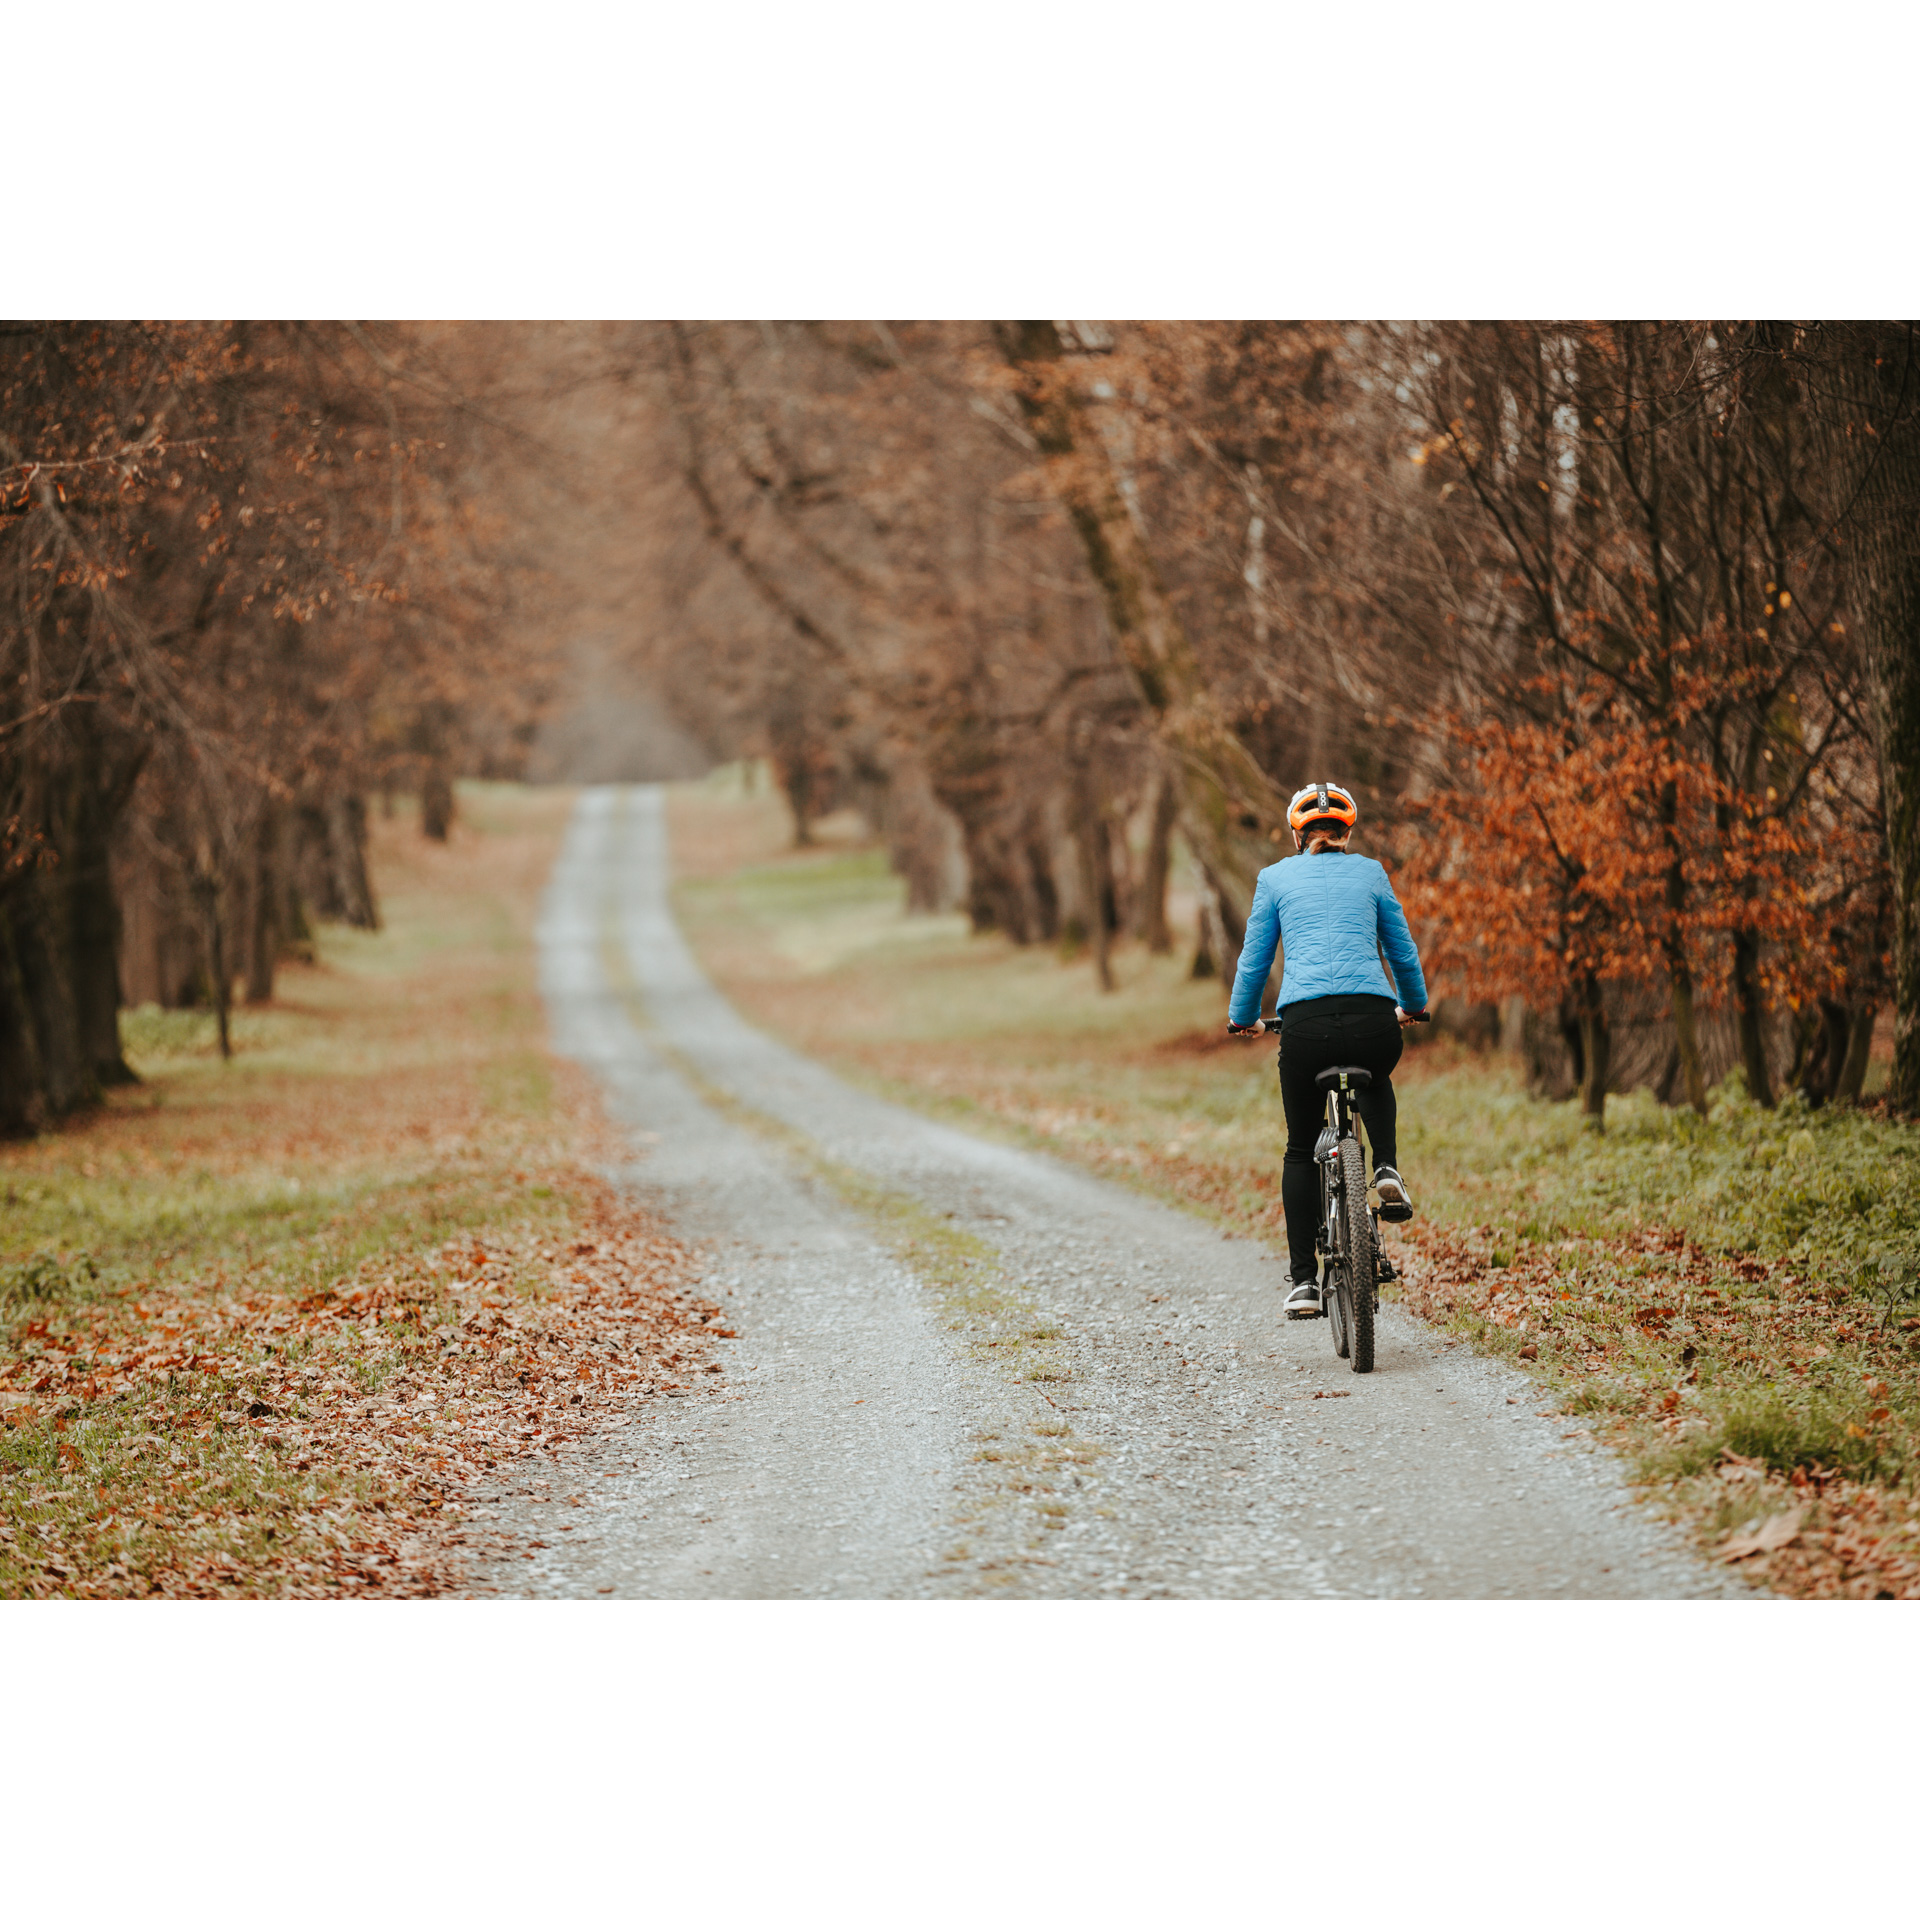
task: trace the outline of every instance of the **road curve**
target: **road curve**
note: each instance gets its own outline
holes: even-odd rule
[[[1319,1323],[1286,1324],[1278,1308],[1285,1265],[1262,1247],[1045,1157],[981,1140],[857,1090],[750,1025],[702,975],[670,911],[664,789],[587,790],[556,865],[540,928],[542,979],[559,1051],[589,1063],[642,1152],[617,1175],[707,1253],[707,1280],[740,1331],[720,1386],[578,1445],[495,1490],[517,1526],[573,1500],[567,1527],[540,1525],[546,1548],[482,1567],[476,1584],[510,1594],[631,1597],[1657,1597],[1746,1595],[1628,1497],[1616,1466],[1513,1371],[1450,1345],[1393,1306],[1383,1310],[1375,1374],[1352,1376]],[[915,1263],[912,1222],[947,1222],[996,1272],[1005,1319],[961,1314]],[[1014,1327],[1057,1329],[1057,1339],[1008,1345]]]

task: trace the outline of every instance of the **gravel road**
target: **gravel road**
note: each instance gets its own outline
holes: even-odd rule
[[[592,1065],[642,1156],[618,1175],[708,1256],[706,1284],[739,1329],[721,1384],[588,1442],[495,1491],[505,1515],[549,1541],[532,1559],[492,1563],[485,1584],[537,1596],[1015,1597],[1744,1597],[1748,1591],[1633,1503],[1614,1463],[1516,1373],[1450,1345],[1394,1306],[1382,1310],[1376,1373],[1359,1378],[1334,1356],[1324,1323],[1282,1319],[1283,1261],[1258,1245],[1044,1157],[983,1141],[857,1090],[753,1027],[703,977],[670,914],[664,790],[646,787],[585,792],[554,873],[540,931],[543,983],[561,1050]],[[906,1243],[929,1222],[953,1235],[997,1293],[966,1311]]]

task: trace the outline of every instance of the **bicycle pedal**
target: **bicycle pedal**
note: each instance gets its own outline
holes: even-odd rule
[[[1377,1264],[1376,1283],[1380,1285],[1395,1284],[1398,1280],[1398,1275],[1390,1263],[1382,1258]]]
[[[1325,1317],[1324,1308],[1316,1308],[1310,1311],[1294,1309],[1288,1309],[1285,1313],[1285,1318],[1290,1321],[1303,1321]]]

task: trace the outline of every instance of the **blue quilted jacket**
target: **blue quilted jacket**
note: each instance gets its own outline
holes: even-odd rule
[[[1230,1005],[1230,1017],[1236,1025],[1251,1025],[1258,1017],[1262,991],[1278,946],[1284,951],[1284,969],[1278,1007],[1327,995],[1374,994],[1394,998],[1410,1012],[1427,1006],[1426,984],[1405,914],[1381,865],[1372,859],[1328,849],[1316,854],[1297,854],[1264,869],[1259,875]]]

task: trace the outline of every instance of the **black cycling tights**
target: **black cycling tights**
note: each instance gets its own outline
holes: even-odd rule
[[[1293,1282],[1315,1278],[1315,1244],[1319,1220],[1319,1183],[1312,1153],[1323,1122],[1326,1096],[1314,1077],[1329,1066],[1361,1067],[1372,1075],[1372,1085],[1356,1094],[1355,1103],[1372,1151],[1372,1167],[1396,1166],[1396,1100],[1389,1076],[1404,1050],[1402,1035],[1391,998],[1372,995],[1334,995],[1294,1003],[1283,1008],[1279,1076],[1288,1134],[1282,1173],[1282,1193]]]

